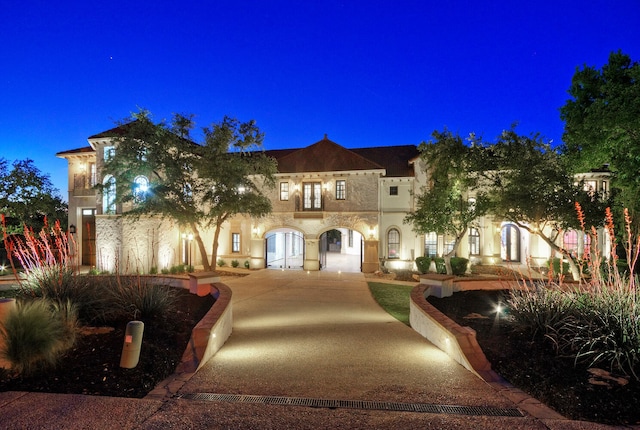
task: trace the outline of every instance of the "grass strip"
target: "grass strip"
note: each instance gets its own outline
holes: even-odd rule
[[[369,288],[373,297],[382,308],[392,316],[404,324],[409,325],[410,299],[410,293],[415,286],[390,284],[375,282],[368,282]]]

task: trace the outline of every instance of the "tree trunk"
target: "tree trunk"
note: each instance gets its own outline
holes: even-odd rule
[[[571,255],[563,248],[562,248],[549,239],[546,235],[542,234],[539,232],[533,232],[537,235],[542,238],[542,240],[550,246],[552,250],[562,254],[566,259],[569,265],[573,280],[580,280],[580,271],[575,261]]]
[[[219,243],[219,236],[221,231],[221,227],[222,223],[218,221],[215,228],[213,241],[212,248],[211,267],[212,267],[214,271],[216,269],[217,261],[217,254]]]
[[[203,269],[206,271],[210,271],[211,267],[208,260],[205,245],[200,235],[196,224],[191,222],[190,226],[193,232],[195,241],[196,241],[198,248],[200,252],[201,258],[203,265]]]

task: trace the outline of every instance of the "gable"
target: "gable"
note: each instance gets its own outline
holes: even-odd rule
[[[278,173],[284,173],[322,172],[337,171],[370,170],[380,170],[385,168],[381,165],[362,156],[328,139],[326,135],[323,139],[307,147],[290,152],[280,157],[276,157],[278,164]]]

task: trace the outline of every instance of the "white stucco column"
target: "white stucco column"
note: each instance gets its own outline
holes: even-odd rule
[[[304,270],[316,271],[320,270],[319,255],[319,239],[305,239],[305,257],[303,267]]]
[[[250,269],[261,269],[265,268],[266,263],[265,258],[265,238],[251,238],[250,257]]]

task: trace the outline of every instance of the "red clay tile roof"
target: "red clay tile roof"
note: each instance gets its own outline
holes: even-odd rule
[[[92,153],[96,151],[90,146],[86,146],[86,147],[79,148],[65,151],[63,151],[56,153],[56,156],[59,157],[67,155],[71,155],[85,153]]]
[[[292,152],[277,159],[278,163],[278,172],[283,173],[318,172],[355,170],[367,170],[384,169],[384,167],[349,150],[328,139],[325,134],[325,138],[307,147]]]
[[[88,137],[88,139],[106,138],[109,137],[121,136],[125,134],[135,121],[131,121],[131,122],[119,125],[115,127],[97,134]]]
[[[361,170],[375,170],[386,169],[386,176],[414,176],[413,169],[409,161],[419,155],[417,147],[413,145],[361,148],[348,149],[328,139],[325,134],[325,138],[305,148],[284,150],[274,150],[266,151],[266,154],[278,160],[278,173],[294,173],[340,171]]]

